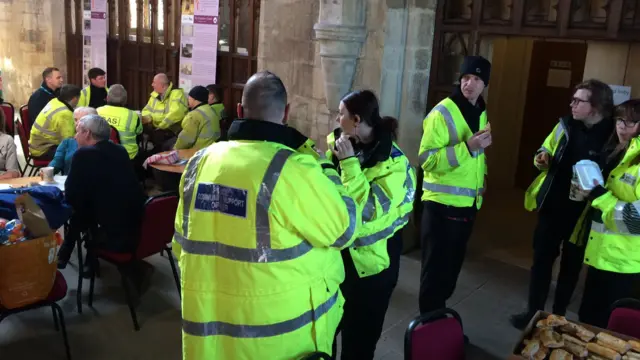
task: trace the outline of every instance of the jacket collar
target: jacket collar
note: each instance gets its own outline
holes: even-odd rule
[[[193,111],[202,106],[207,105],[209,104],[206,103],[201,103],[192,108],[189,108],[189,111]]]
[[[45,82],[42,82],[41,85],[41,89],[52,96],[56,96],[56,92],[47,86]]]
[[[58,98],[55,98],[50,101],[55,101],[59,102],[72,112],[74,112],[74,108],[71,106],[66,102]]]
[[[362,169],[374,167],[378,163],[387,160],[390,156],[393,144],[393,141],[390,133],[383,133],[375,134],[376,141],[374,143],[363,146],[358,149],[354,149],[356,153],[360,152],[360,155],[356,154],[360,160]],[[342,133],[342,131],[339,127],[334,130],[334,139],[338,139]]]
[[[309,139],[294,128],[265,121],[249,119],[235,119],[230,127],[227,136],[228,140],[243,140],[264,141],[278,143],[289,147],[293,149],[298,149]]]
[[[461,111],[464,114],[469,111],[473,111],[481,113],[486,110],[486,104],[481,94],[480,96],[479,96],[475,106],[470,103],[462,93],[459,85],[454,90],[450,98],[451,98]]]
[[[154,90],[151,94],[151,97],[154,97],[161,101],[162,101],[166,98],[168,94],[170,94],[173,89],[173,85],[172,82],[170,82],[168,87],[164,94],[161,97],[160,94],[155,91]]]

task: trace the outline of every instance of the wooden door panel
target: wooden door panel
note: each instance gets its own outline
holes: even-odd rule
[[[534,43],[531,60],[519,153],[519,158],[516,175],[516,186],[526,189],[539,172],[533,165],[533,156],[547,136],[558,122],[559,118],[570,114],[570,103],[574,87],[582,81],[586,59],[587,45],[583,43],[571,43],[536,41]]]

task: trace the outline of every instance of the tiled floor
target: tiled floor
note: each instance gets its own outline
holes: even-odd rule
[[[472,343],[468,350],[468,359],[505,359],[520,334],[508,325],[508,315],[523,309],[526,292],[530,255],[529,244],[535,217],[521,210],[522,194],[516,191],[505,191],[496,194],[497,198],[486,206],[480,214],[468,256],[459,279],[457,290],[448,304],[462,315],[465,331]],[[136,359],[171,360],[180,358],[180,307],[167,258],[156,256],[149,260],[156,268],[151,289],[142,299],[138,314],[143,329],[134,333],[116,269],[105,264],[102,276],[97,282],[94,309],[84,306],[84,313],[79,315],[76,310],[77,269],[71,266],[63,271],[69,283],[69,294],[61,304],[65,312],[74,359],[107,360],[130,360]],[[65,359],[60,335],[53,330],[51,311],[42,310],[11,317],[0,323],[0,359],[18,358],[27,359]],[[400,279],[387,314],[383,333],[376,352],[376,358],[385,360],[402,359],[404,331],[410,320],[417,315],[417,300],[420,266],[418,251],[402,256]],[[84,282],[85,295],[88,290],[88,281]]]

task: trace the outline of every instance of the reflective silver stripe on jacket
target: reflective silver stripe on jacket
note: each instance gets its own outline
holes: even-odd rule
[[[210,139],[218,139],[220,136],[220,132],[214,130],[213,125],[213,118],[208,116],[202,109],[198,108],[194,110],[203,116],[205,123],[199,134],[197,134],[196,139],[198,138],[207,140]],[[205,104],[204,106],[209,106]]]
[[[426,181],[423,181],[423,189],[435,192],[448,194],[455,195],[471,197],[476,197],[477,193],[475,189],[453,186],[449,185],[439,184],[430,183]]]
[[[618,231],[614,231],[608,228],[602,223],[594,221],[592,223],[592,230],[600,233],[627,236],[636,236],[640,235],[640,201],[630,203],[618,200],[613,211],[612,216]]]
[[[451,167],[458,167],[459,163],[455,153],[455,149],[454,146],[461,142],[456,129],[454,120],[449,110],[442,104],[437,104],[432,110],[440,113],[443,117],[448,130],[449,140],[449,146],[445,147],[446,157]],[[429,156],[437,153],[441,149],[428,149],[419,155],[419,160],[421,164],[425,163]]]
[[[183,319],[183,331],[187,334],[194,336],[227,336],[235,338],[261,338],[277,336],[289,333],[297,330],[318,320],[324,315],[330,311],[333,306],[337,303],[338,297],[338,291],[316,309],[312,309],[295,318],[277,323],[262,325],[238,324],[233,324],[219,321],[205,322],[194,322]]]
[[[48,135],[57,139],[62,140],[62,136],[58,133],[49,129],[54,115],[66,109],[67,107],[63,106],[56,109],[47,115],[45,121],[43,125],[41,125],[36,122],[32,126],[44,134]]]
[[[83,88],[85,89],[82,89],[82,94],[85,98],[87,100],[91,100],[89,99],[88,99],[87,88]]]
[[[286,149],[280,149],[272,159],[264,175],[256,201],[256,248],[244,248],[213,241],[204,241],[188,238],[190,209],[193,198],[198,165],[206,149],[202,149],[196,153],[187,165],[184,176],[183,210],[182,233],[176,231],[174,235],[176,240],[182,247],[185,252],[193,254],[213,256],[219,256],[226,259],[256,263],[279,262],[297,258],[312,250],[312,245],[305,240],[293,247],[284,249],[275,249],[271,247],[271,236],[269,218],[269,208],[271,204],[271,198],[281,172],[288,158],[292,155],[293,151]],[[342,197],[348,210],[349,224],[343,235],[336,240],[332,246],[343,247],[353,236],[356,229],[356,209],[354,201],[347,197]]]
[[[556,143],[560,140],[564,132],[564,134],[568,139],[568,134],[565,128],[564,127],[563,122],[560,120],[559,124],[555,131],[555,139]]]
[[[153,104],[152,102],[151,108],[147,105],[142,109],[150,112],[151,113],[165,113],[165,109],[156,109],[155,107],[158,101],[158,100],[155,96],[153,99]]]

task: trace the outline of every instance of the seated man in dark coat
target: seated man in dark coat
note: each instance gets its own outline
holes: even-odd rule
[[[77,232],[90,230],[92,234],[92,246],[115,252],[131,252],[136,246],[146,198],[143,190],[139,183],[128,153],[122,146],[109,141],[110,127],[106,120],[98,115],[86,115],[77,122],[75,136],[79,147],[72,158],[71,167],[65,186],[65,198],[75,211],[70,222],[72,230],[59,252],[59,267],[65,267],[74,246]]]

